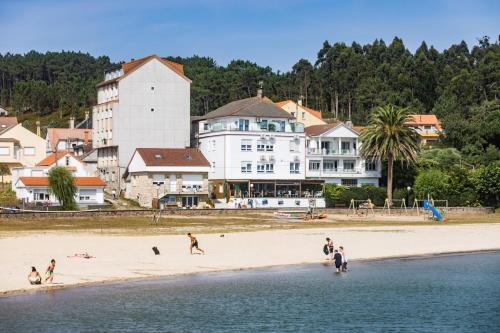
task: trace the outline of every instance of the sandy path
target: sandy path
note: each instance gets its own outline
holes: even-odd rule
[[[56,233],[32,234],[0,238],[0,261],[2,265],[0,272],[0,293],[36,289],[41,287],[28,285],[26,278],[32,264],[43,274],[50,259],[55,258],[57,262],[55,281],[57,287],[84,283],[166,275],[282,265],[319,262],[325,261],[321,250],[326,236],[333,237],[335,246],[344,244],[349,260],[479,250],[500,249],[500,224],[476,224],[474,225],[378,227],[303,229],[231,233],[222,238],[216,234],[197,235],[201,247],[207,251],[207,255],[189,255],[187,236],[172,235],[154,236],[113,236],[109,235]],[[96,259],[67,258],[66,256],[87,251]],[[155,245],[159,247],[161,255],[156,257],[150,248]]]

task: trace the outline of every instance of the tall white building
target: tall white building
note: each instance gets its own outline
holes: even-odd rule
[[[232,102],[215,110],[198,119],[197,134],[199,148],[210,163],[209,178],[212,184],[211,195],[219,199],[230,197],[237,199],[244,198],[246,203],[256,206],[278,206],[288,207],[293,206],[308,207],[308,198],[322,195],[322,181],[305,182],[305,136],[303,124],[296,122],[293,116],[274,104],[271,100],[257,96]]]
[[[381,176],[381,167],[379,162],[365,160],[360,155],[361,142],[359,138],[361,127],[354,127],[348,124],[341,123],[309,126],[305,130],[307,137],[306,148],[306,177],[309,179],[321,179],[328,183],[335,183],[341,185],[353,187],[364,185],[368,185],[379,186],[379,180]]]
[[[100,176],[106,181],[109,188],[120,189],[125,185],[120,183],[121,177],[136,148],[184,148],[189,146],[190,134],[190,88],[191,80],[184,75],[183,66],[155,55],[122,64],[120,69],[105,73],[105,80],[97,85],[97,104],[93,109],[93,147],[98,149],[97,166]]]

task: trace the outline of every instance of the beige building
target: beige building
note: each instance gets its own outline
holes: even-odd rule
[[[154,206],[153,202],[158,202],[161,207],[169,206],[178,207],[203,207],[208,198],[208,173],[211,165],[201,152],[195,148],[136,148],[124,174],[125,182],[125,197],[137,201],[142,207],[150,207]]]
[[[439,140],[441,135],[443,135],[443,131],[440,120],[434,115],[432,114],[415,114],[409,116],[413,119],[405,124],[406,125],[415,128],[415,129],[419,135],[420,143],[423,145],[431,145],[437,143]]]
[[[296,121],[304,124],[304,127],[307,127],[317,125],[323,125],[327,123],[322,119],[321,112],[309,108],[302,105],[302,101],[300,99],[297,103],[290,100],[274,103],[293,116],[296,120]]]
[[[45,158],[46,154],[45,150],[46,146],[46,140],[23,127],[22,124],[17,123],[17,119],[14,117],[0,117],[0,164],[4,164],[8,166],[11,171],[13,167],[28,166],[35,166],[37,162]],[[10,182],[12,177],[8,176],[4,176],[4,182]]]

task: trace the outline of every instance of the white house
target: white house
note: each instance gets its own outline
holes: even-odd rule
[[[109,188],[117,189],[125,187],[120,183],[124,171],[136,148],[146,147],[151,148],[183,148],[189,146],[190,140],[190,88],[191,80],[184,75],[183,66],[155,55],[122,64],[120,69],[105,73],[105,80],[97,85],[97,104],[93,108],[93,147],[97,149],[98,158],[97,167],[101,178],[105,180]]]
[[[75,152],[82,146],[86,145],[90,143],[92,139],[92,129],[80,128],[73,128],[71,122],[75,120],[71,119],[70,122],[70,128],[48,128],[46,138],[46,153],[48,154],[53,153],[57,151],[66,151]]]
[[[48,177],[28,177],[22,176],[17,179],[14,188],[17,197],[27,203],[42,204],[59,205],[58,201],[50,191]],[[75,201],[79,206],[100,205],[104,204],[104,196],[103,192],[105,184],[99,177],[75,177],[75,185],[77,188],[77,192],[75,196]]]
[[[229,196],[233,198],[245,198],[244,203],[251,206],[276,207],[309,207],[309,198],[322,196],[322,181],[305,182],[305,137],[303,124],[295,121],[294,117],[276,105],[267,98],[258,96],[229,103],[197,119],[198,125],[194,136],[198,138],[199,147],[211,165],[209,176],[212,185],[211,193],[214,198],[226,200],[218,200],[223,207]],[[318,199],[320,205],[324,205],[323,199]],[[224,206],[235,207],[230,203]]]
[[[361,141],[359,140],[359,133],[363,129],[339,122],[334,124],[310,126],[305,129],[307,137],[306,148],[306,179],[321,179],[328,183],[334,183],[352,187],[364,185],[364,184],[378,186],[381,175],[381,167],[379,162],[375,161],[367,161],[360,156]]]
[[[193,207],[203,207],[208,198],[208,173],[211,165],[197,148],[138,148],[134,153],[124,175],[126,182],[125,197],[139,201],[140,206],[153,207],[153,200],[158,200],[162,206]]]

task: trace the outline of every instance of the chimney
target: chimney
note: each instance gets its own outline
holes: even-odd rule
[[[257,97],[262,98],[263,96],[263,81],[259,81],[258,85],[259,87],[257,91]]]
[[[353,125],[352,121],[350,120],[349,120],[345,122],[346,126],[351,129],[352,129]]]
[[[84,144],[87,145],[89,141],[89,131],[85,130],[84,133]]]
[[[36,121],[36,135],[40,137],[41,137],[41,132],[40,121]]]
[[[70,116],[69,121],[69,127],[70,129],[74,129],[75,121],[75,120],[74,116]]]
[[[85,111],[85,120],[88,120],[89,118],[89,111]]]
[[[302,104],[303,96],[301,95],[298,100],[297,104],[300,106],[304,105]]]

